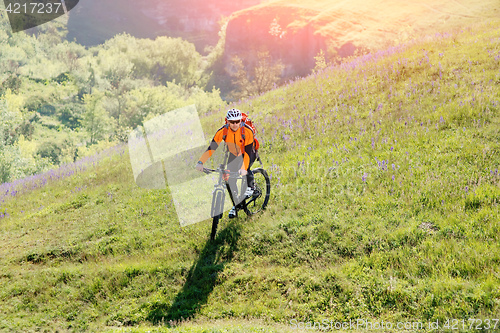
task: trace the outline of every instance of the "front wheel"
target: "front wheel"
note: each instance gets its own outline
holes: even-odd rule
[[[215,239],[218,223],[221,217],[222,217],[223,207],[225,198],[224,191],[220,189],[219,189],[214,192],[212,202],[211,215],[213,218],[212,226],[211,235],[210,239],[213,240]]]
[[[265,209],[269,201],[270,195],[271,186],[269,177],[266,171],[262,168],[258,168],[251,171],[254,173],[254,182],[255,186],[254,189],[254,193],[251,198],[246,199],[246,206],[245,211],[249,216],[257,213]]]
[[[214,217],[213,216],[212,228],[211,232],[211,236],[210,239],[213,240],[215,239],[215,237],[217,229],[218,223],[220,219],[221,216],[219,215]]]

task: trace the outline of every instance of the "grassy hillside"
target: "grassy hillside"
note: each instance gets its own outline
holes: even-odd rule
[[[315,58],[321,50],[326,56],[327,61],[336,62],[341,58],[373,52],[406,42],[421,35],[454,29],[499,18],[498,0],[424,0],[416,1],[382,0],[355,0],[351,1],[335,0],[272,0],[237,12],[230,16],[226,31],[224,58],[228,63],[236,55],[244,58],[247,63],[252,64],[255,60],[256,50],[269,50],[274,59],[279,59],[285,66],[285,78],[308,75],[315,66]]]
[[[500,22],[449,34],[437,34],[409,44],[354,59],[237,105],[250,114],[258,127],[264,161],[271,174],[273,186],[270,205],[264,213],[251,219],[223,220],[215,243],[209,243],[210,220],[180,229],[168,191],[144,191],[134,184],[127,152],[120,151],[69,172],[49,174],[13,185],[4,184],[0,196],[0,302],[0,331],[67,331],[258,332],[294,330],[290,323],[329,320],[341,322],[352,320],[429,323],[439,320],[441,332],[447,319],[490,318],[500,318],[500,213],[500,142]],[[222,111],[203,118],[208,138],[222,121]]]
[[[327,39],[328,44],[336,48],[340,48],[347,44],[352,44],[359,48],[367,48],[373,50],[378,50],[384,45],[391,45],[407,40],[423,33],[428,33],[451,27],[463,27],[476,22],[498,17],[498,2],[494,0],[423,0],[419,1],[377,0],[353,0],[349,1],[315,0],[272,0],[240,11],[232,15],[234,19],[241,15],[247,19],[247,24],[254,21],[253,31],[262,28],[269,30],[269,24],[274,18],[278,22],[282,29],[289,34],[293,34],[302,29],[313,31],[311,38],[323,37]],[[284,39],[288,38],[285,34]]]

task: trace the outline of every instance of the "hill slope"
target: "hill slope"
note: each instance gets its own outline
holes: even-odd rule
[[[218,38],[218,33],[220,29],[218,22],[223,16],[229,16],[232,12],[258,4],[260,0],[240,0],[234,1],[220,0],[216,2],[208,2],[196,0],[181,1],[177,0],[163,1],[158,0],[150,1],[110,0],[104,1],[87,0],[80,2],[76,8],[70,14],[68,25],[68,40],[72,41],[74,38],[79,43],[86,46],[91,46],[102,43],[117,34],[125,32],[139,38],[154,38],[164,35],[171,37],[180,37],[196,45],[198,52],[203,52],[204,47],[208,45],[216,45]]]
[[[2,186],[0,227],[1,295],[0,330],[26,331],[31,330],[111,331],[126,324],[128,331],[202,331],[213,325],[221,325],[234,332],[293,329],[298,322],[329,320],[344,322],[351,320],[427,323],[439,321],[442,330],[447,319],[497,318],[500,313],[500,219],[498,207],[500,200],[500,88],[500,21],[454,34],[436,34],[423,40],[351,60],[237,105],[250,114],[260,130],[262,154],[274,182],[269,210],[251,219],[223,220],[215,243],[208,243],[209,220],[180,230],[169,192],[140,190],[134,183],[126,151],[99,162],[89,160],[87,168],[77,169],[68,177],[47,174],[33,190],[22,183]],[[223,118],[222,112],[202,119],[209,138]],[[173,328],[157,325],[178,323],[181,318],[193,318],[201,327],[191,328],[192,322]]]
[[[228,59],[235,54],[246,54],[252,47],[256,49],[265,47],[281,58],[290,67],[289,72],[294,71],[300,75],[306,73],[314,66],[314,56],[322,49],[342,57],[352,55],[358,50],[377,50],[403,42],[421,34],[460,27],[498,17],[498,2],[494,0],[476,0],[472,1],[446,0],[403,1],[393,0],[363,0],[347,1],[317,0],[313,1],[293,0],[273,0],[237,12],[232,15],[227,27],[226,40],[226,55]]]

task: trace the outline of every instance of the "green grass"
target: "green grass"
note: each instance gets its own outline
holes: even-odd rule
[[[443,324],[447,319],[498,318],[500,314],[500,248],[499,244],[500,158],[500,22],[495,22],[451,35],[437,35],[414,43],[349,61],[237,105],[249,113],[258,127],[262,155],[272,179],[272,195],[269,207],[262,215],[230,221],[224,216],[215,242],[209,243],[210,220],[180,229],[168,191],[146,191],[134,185],[128,154],[116,155],[72,177],[50,182],[44,187],[2,201],[0,209],[10,215],[0,219],[0,302],[0,331],[235,332],[291,331],[290,321],[348,320],[439,322]],[[224,116],[212,113],[202,120],[209,138]]]

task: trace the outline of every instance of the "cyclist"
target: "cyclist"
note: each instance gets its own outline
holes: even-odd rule
[[[202,155],[197,163],[196,168],[199,171],[203,171],[203,165],[218,147],[220,143],[224,140],[230,153],[227,164],[227,168],[233,172],[237,172],[242,176],[246,176],[247,187],[244,196],[249,197],[253,194],[254,182],[254,178],[250,169],[256,158],[254,143],[254,134],[252,129],[242,121],[242,114],[240,110],[234,108],[227,111],[227,117],[226,115],[227,124],[218,129],[213,138],[207,150]],[[236,179],[230,178],[228,182],[230,190],[234,193],[237,193]],[[233,206],[229,213],[229,218],[233,218],[237,217],[237,209]]]

